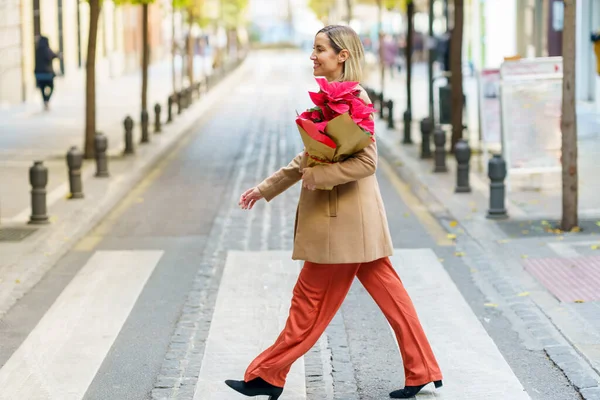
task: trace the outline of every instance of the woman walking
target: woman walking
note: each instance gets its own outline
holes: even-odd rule
[[[49,101],[52,95],[54,87],[54,79],[55,75],[52,64],[53,60],[60,56],[56,54],[50,49],[48,38],[44,36],[40,36],[36,47],[35,58],[35,71],[34,69],[37,87],[41,90],[45,110],[49,110]]]
[[[377,163],[376,143],[372,144],[346,160],[338,163],[302,168],[302,153],[296,156],[287,167],[282,168],[257,186],[246,191],[240,198],[240,207],[250,210],[260,198],[269,201],[302,179],[302,189],[297,210],[294,241],[293,259],[305,261],[294,289],[287,323],[274,344],[263,352],[248,366],[243,381],[227,380],[226,385],[247,396],[267,395],[272,400],[278,399],[282,392],[286,377],[293,363],[315,344],[341,305],[356,276],[377,303],[395,332],[404,362],[405,387],[390,393],[391,398],[411,398],[432,381],[437,388],[442,385],[440,369],[420,323],[412,303],[389,259],[393,249],[384,208],[375,174]],[[330,81],[360,81],[364,50],[358,35],[348,26],[328,26],[317,32],[311,57],[315,76],[324,76]],[[365,91],[361,88],[361,98],[367,103],[371,103]],[[316,187],[333,187],[333,191],[316,190]]]

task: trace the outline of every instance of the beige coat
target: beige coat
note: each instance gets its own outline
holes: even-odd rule
[[[377,165],[377,146],[373,144],[346,160],[339,163],[314,166],[311,170],[317,187],[335,186],[332,191],[302,189],[296,214],[294,240],[293,259],[326,264],[353,263],[369,262],[392,254],[392,244],[385,211],[375,173]],[[299,181],[303,177],[300,171],[301,153],[294,158],[288,166],[282,168],[258,185],[258,189],[268,202],[275,197]]]

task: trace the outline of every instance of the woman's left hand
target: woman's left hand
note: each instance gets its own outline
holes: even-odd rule
[[[312,168],[307,167],[307,168],[302,169],[302,175],[303,187],[311,191],[316,190],[316,184],[313,173]]]

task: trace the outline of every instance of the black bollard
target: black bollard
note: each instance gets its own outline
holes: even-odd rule
[[[435,166],[433,172],[447,172],[446,161],[446,151],[445,147],[446,141],[446,136],[444,131],[441,127],[436,127],[433,134],[435,147],[434,154],[434,158]]]
[[[154,129],[155,133],[160,133],[161,131],[161,121],[160,116],[161,112],[161,108],[160,104],[156,103],[154,107],[155,115],[155,124]]]
[[[147,110],[142,110],[141,115],[141,128],[142,132],[141,139],[140,143],[149,143],[150,139],[149,138],[148,128],[149,120],[149,116]]]
[[[455,189],[455,193],[467,193],[471,192],[471,188],[469,182],[469,163],[471,156],[471,150],[466,140],[460,139],[455,146],[455,155],[457,162],[457,168],[456,172],[457,176],[457,181]]]
[[[433,122],[431,118],[427,117],[420,121],[421,137],[422,135],[421,146],[421,152],[420,159],[428,159],[432,157],[431,148],[430,149],[431,140],[431,136],[433,129]]]
[[[135,150],[134,151],[133,136],[133,128],[134,124],[133,119],[129,116],[127,116],[124,121],[125,135],[125,148],[124,153],[125,155],[130,154],[134,154]]]
[[[507,175],[506,163],[500,154],[494,154],[493,158],[488,161],[488,176],[490,180],[490,206],[487,214],[487,218],[492,219],[504,219],[509,218],[505,206],[505,187],[504,180]]]
[[[380,118],[383,119],[385,118],[384,111],[385,105],[383,93],[382,91],[381,93],[377,94],[378,105],[379,105]]]
[[[403,115],[404,129],[404,134],[403,143],[406,144],[412,144],[413,142],[411,137],[411,133],[412,117],[411,113],[408,109],[407,111],[405,111]]]
[[[97,132],[94,139],[95,150],[96,168],[96,177],[109,177],[108,167],[107,162],[107,156],[106,152],[108,147],[108,142],[107,138],[103,133]]]
[[[31,208],[32,212],[30,217],[29,224],[49,224],[49,219],[47,213],[46,196],[47,192],[46,187],[48,180],[48,169],[43,165],[43,161],[34,161],[34,165],[29,170],[29,179],[32,187],[31,192]]]
[[[186,89],[182,89],[179,93],[179,94],[181,101],[182,109],[185,110],[187,109],[189,105],[187,101],[187,98]]]
[[[173,95],[169,95],[171,96],[168,96],[167,109],[167,123],[171,123],[173,119],[172,116],[172,109],[174,101],[173,100]]]
[[[394,105],[393,100],[389,99],[387,103],[388,113],[388,128],[390,129],[394,129],[393,109]]]
[[[193,88],[191,85],[186,89],[187,105],[189,108],[193,103],[193,95],[192,97],[193,92]]]
[[[81,168],[83,163],[83,154],[77,147],[73,146],[68,152],[66,157],[68,169],[70,189],[69,199],[79,199],[84,197],[82,186]]]
[[[178,114],[181,114],[183,110],[183,101],[181,93],[181,91],[179,91],[174,94],[178,109]]]

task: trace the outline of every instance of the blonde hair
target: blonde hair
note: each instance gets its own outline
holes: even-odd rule
[[[362,68],[364,57],[364,49],[361,41],[357,33],[350,27],[342,25],[329,25],[318,31],[317,34],[322,33],[326,34],[334,51],[338,54],[344,49],[349,52],[349,58],[344,62],[343,66],[342,75],[337,79],[340,81],[353,81],[360,82],[362,78]]]

